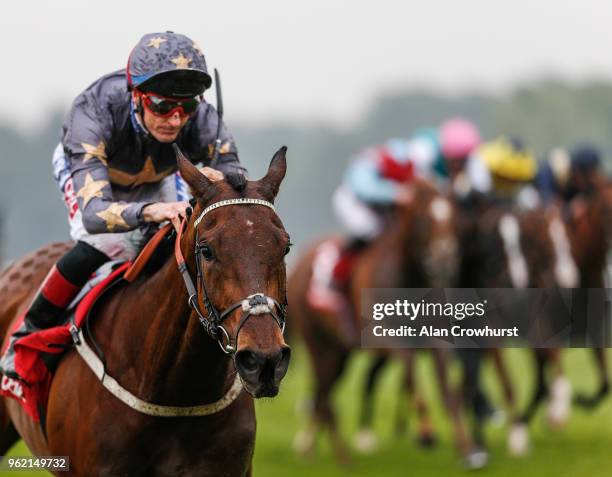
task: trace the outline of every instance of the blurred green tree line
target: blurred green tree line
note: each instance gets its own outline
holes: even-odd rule
[[[425,89],[399,91],[372,98],[372,105],[367,113],[350,128],[335,127],[324,123],[269,123],[265,125],[239,125],[232,120],[232,110],[239,109],[239,105],[228,105],[227,121],[236,138],[242,160],[249,169],[252,178],[259,178],[265,171],[272,154],[282,145],[288,145],[289,170],[278,201],[279,211],[294,242],[301,245],[315,237],[338,229],[330,207],[330,197],[352,155],[362,147],[383,141],[390,137],[406,137],[418,127],[436,125],[449,116],[462,115],[471,118],[481,126],[484,137],[489,138],[501,133],[509,133],[523,138],[533,151],[540,155],[553,146],[570,146],[579,141],[593,141],[600,145],[606,156],[608,170],[612,164],[612,81],[592,81],[578,85],[551,79],[544,79],[515,88],[504,94],[486,94],[471,92],[449,96]],[[45,243],[68,238],[66,212],[52,177],[50,158],[58,141],[63,113],[51,114],[46,127],[27,133],[19,132],[6,121],[0,121],[0,216],[2,220],[2,255],[5,259],[15,258]]]

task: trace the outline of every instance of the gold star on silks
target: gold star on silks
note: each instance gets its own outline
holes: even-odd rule
[[[150,39],[146,46],[149,47],[153,47],[157,49],[159,49],[160,44],[167,41],[167,40],[162,37],[155,37]]]
[[[142,170],[136,174],[130,174],[113,168],[109,168],[109,176],[112,183],[127,187],[135,187],[147,183],[157,183],[173,172],[172,168],[167,169],[159,173],[155,169],[151,156],[148,156]]]
[[[85,150],[85,155],[83,160],[87,161],[94,157],[98,158],[102,162],[107,166],[107,159],[105,149],[105,145],[101,140],[97,147],[87,143],[81,143],[81,145]]]
[[[189,64],[192,60],[184,56],[183,55],[181,51],[178,56],[172,59],[171,62],[175,64],[177,69],[183,69],[188,68]]]
[[[87,205],[89,201],[95,197],[103,197],[102,189],[110,183],[105,180],[94,180],[91,174],[87,174],[85,180],[83,187],[80,189],[76,195],[83,198],[83,208]]]
[[[201,48],[194,42],[193,42],[192,46],[200,55],[204,56],[204,54]]]
[[[231,146],[231,142],[227,141],[221,145],[218,152],[220,154],[225,154],[229,152],[230,152]],[[214,144],[208,144],[208,157],[211,158],[214,152]]]
[[[101,212],[96,213],[96,215],[103,219],[106,222],[107,228],[110,232],[114,231],[117,227],[129,228],[128,224],[125,221],[122,216],[122,212],[130,206],[128,204],[112,203],[107,209]]]
[[[231,145],[229,141],[228,141],[224,143],[223,143],[219,149],[219,154],[225,154],[231,151],[230,150]]]

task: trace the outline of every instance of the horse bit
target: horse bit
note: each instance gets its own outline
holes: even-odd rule
[[[181,243],[181,238],[187,224],[187,219],[183,219],[175,243],[175,254],[179,270],[185,283],[188,294],[188,304],[195,312],[200,322],[209,336],[218,342],[220,347],[225,354],[232,355],[236,352],[239,331],[252,315],[271,314],[283,334],[285,329],[286,310],[287,302],[286,295],[282,306],[277,300],[262,293],[255,293],[231,305],[220,313],[209,298],[201,265],[201,260],[203,256],[203,247],[200,242],[197,227],[207,213],[220,207],[231,205],[245,205],[253,204],[266,206],[276,212],[273,204],[264,200],[252,198],[237,198],[216,202],[204,209],[194,222],[194,227],[196,231],[195,250],[195,255],[197,274],[197,282],[203,292],[203,302],[207,313],[206,317],[200,309],[198,299],[198,290],[192,280],[180,247]],[[240,308],[242,309],[243,313],[233,340],[227,330],[223,325],[223,321],[233,312]]]

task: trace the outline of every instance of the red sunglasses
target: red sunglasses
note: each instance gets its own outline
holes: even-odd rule
[[[139,95],[145,107],[155,116],[166,118],[172,116],[175,112],[179,112],[182,115],[190,115],[196,112],[197,109],[201,102],[201,97],[199,96],[192,98],[180,99],[164,97],[156,94],[139,92]]]

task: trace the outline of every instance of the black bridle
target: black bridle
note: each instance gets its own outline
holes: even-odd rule
[[[275,299],[261,293],[252,294],[226,308],[223,312],[219,312],[210,299],[201,265],[203,259],[203,247],[200,242],[197,226],[206,214],[212,210],[227,205],[248,204],[263,205],[274,210],[273,204],[259,199],[242,199],[233,199],[217,202],[206,208],[194,222],[194,228],[196,229],[195,256],[197,275],[197,283],[202,291],[202,298],[206,311],[206,316],[199,307],[198,290],[193,282],[180,248],[182,236],[188,222],[187,219],[183,219],[175,244],[175,254],[179,270],[185,283],[188,294],[188,304],[195,312],[200,322],[209,336],[218,342],[223,352],[231,356],[236,353],[239,332],[252,315],[267,314],[272,316],[283,334],[285,329],[287,299],[285,295],[282,305]],[[240,307],[244,311],[233,339],[223,324],[224,320]]]

